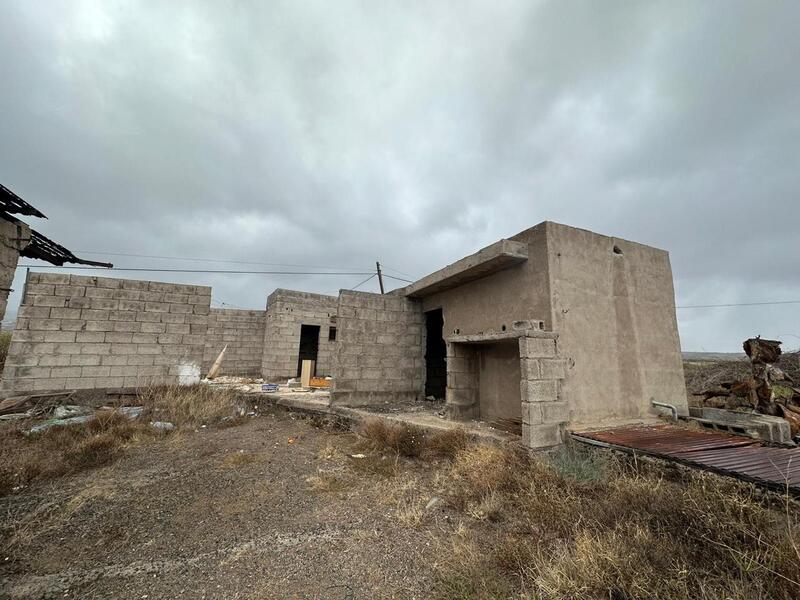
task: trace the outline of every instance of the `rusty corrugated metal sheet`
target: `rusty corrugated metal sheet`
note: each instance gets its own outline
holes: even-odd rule
[[[763,445],[760,441],[724,433],[690,429],[669,425],[655,425],[618,428],[587,432],[573,433],[574,438],[588,442],[592,441],[640,451],[652,455],[674,460],[785,490],[787,486],[795,493],[800,493],[800,448],[770,447]]]

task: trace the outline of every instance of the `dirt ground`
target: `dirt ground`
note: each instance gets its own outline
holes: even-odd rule
[[[359,459],[358,437],[283,412],[257,417],[235,427],[178,434],[132,446],[118,461],[108,466],[28,487],[0,499],[0,513],[6,521],[0,561],[0,598],[335,598],[425,598],[432,584],[437,556],[435,539],[449,536],[459,525],[435,497],[436,462],[406,462],[398,475],[393,459],[370,455]]]

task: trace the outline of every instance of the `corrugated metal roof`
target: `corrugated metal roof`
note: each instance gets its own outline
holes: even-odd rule
[[[625,449],[630,449],[752,481],[774,488],[786,490],[788,486],[793,493],[800,494],[800,448],[790,448],[766,446],[761,441],[724,433],[692,429],[671,425],[625,427],[586,432],[572,433],[575,439],[589,443],[598,442]]]
[[[66,263],[72,263],[111,268],[113,264],[81,259],[77,257],[69,250],[37,232],[31,229],[31,238],[30,242],[19,254],[26,257],[43,260],[55,265],[60,266]]]
[[[46,218],[45,215],[22,199],[16,194],[1,184],[0,185],[0,211],[10,214],[17,214],[42,218]]]

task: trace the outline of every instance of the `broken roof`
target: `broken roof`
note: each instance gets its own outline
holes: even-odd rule
[[[75,256],[71,251],[32,229],[29,244],[20,251],[21,256],[42,260],[60,267],[66,263],[71,263],[110,268],[114,266],[110,263],[99,262],[81,259]],[[10,215],[15,214],[47,218],[44,214],[26,202],[12,191],[0,184],[0,218],[13,223],[20,223],[17,219]]]

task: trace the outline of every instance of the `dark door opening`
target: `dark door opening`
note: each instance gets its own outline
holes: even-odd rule
[[[316,366],[319,344],[320,326],[316,325],[311,325],[301,324],[301,330],[299,348],[299,354],[297,370],[297,377],[301,376],[302,360],[311,360],[315,361],[314,370],[311,375],[316,375]]]
[[[443,328],[444,324],[442,309],[426,312],[426,349],[425,354],[426,374],[425,393],[426,397],[432,396],[438,399],[444,399],[447,378],[446,371],[446,346],[443,336]]]

